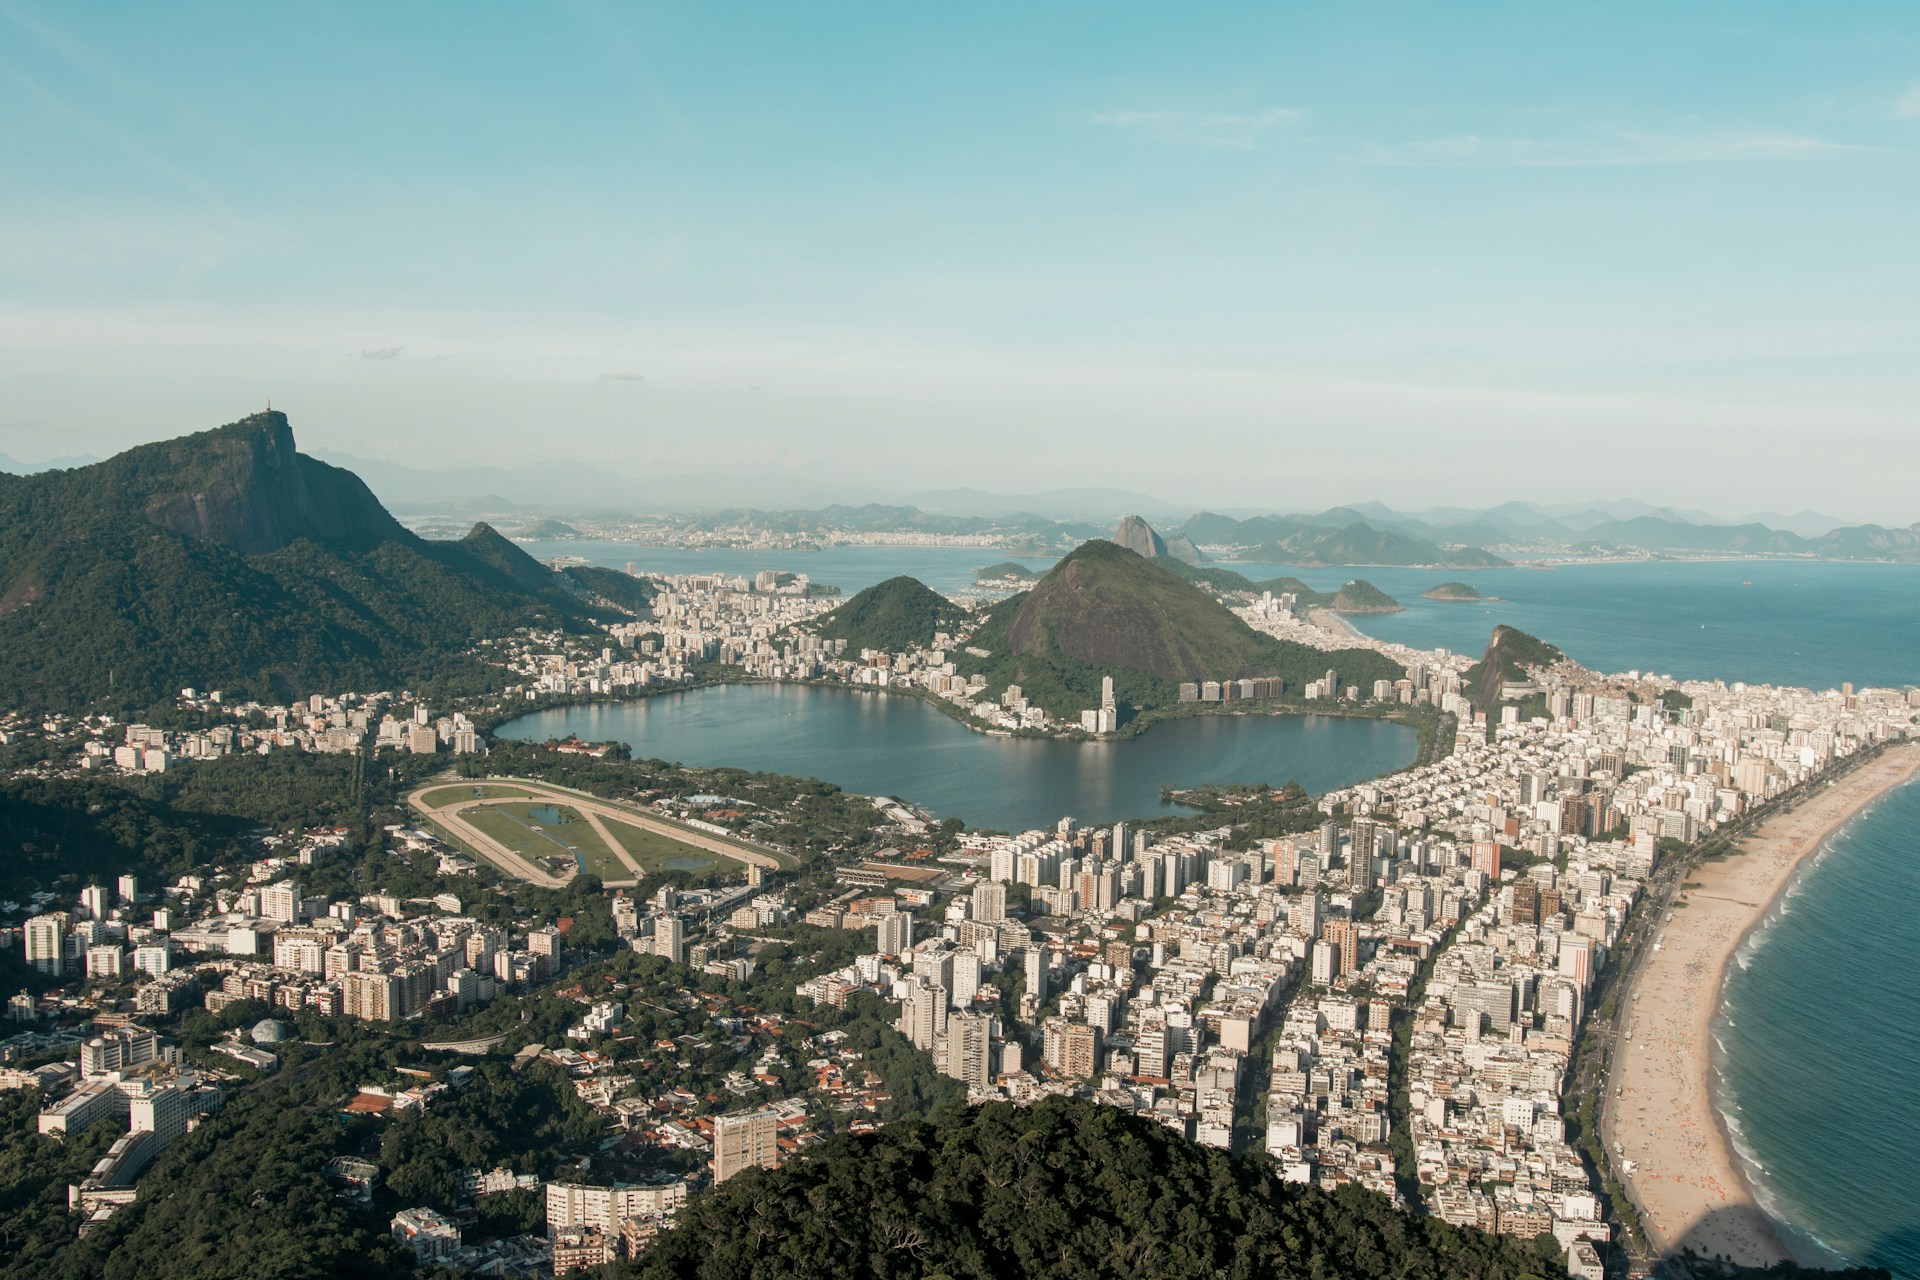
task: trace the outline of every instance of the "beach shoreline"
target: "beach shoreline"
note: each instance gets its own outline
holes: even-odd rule
[[[1653,1248],[1662,1257],[1686,1249],[1755,1267],[1795,1260],[1774,1220],[1759,1205],[1715,1099],[1712,1026],[1722,1013],[1726,979],[1735,954],[1767,916],[1804,862],[1867,806],[1920,773],[1920,744],[1898,744],[1766,823],[1740,843],[1741,853],[1697,866],[1667,920],[1653,924],[1658,950],[1649,952],[1622,998],[1629,1003],[1622,1020],[1627,1037],[1617,1042],[1607,1082],[1605,1139],[1637,1166],[1624,1180]]]

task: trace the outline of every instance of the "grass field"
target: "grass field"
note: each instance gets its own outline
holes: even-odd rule
[[[580,813],[565,806],[528,803],[478,806],[461,812],[463,819],[515,852],[533,858],[560,856],[572,859],[576,850],[582,857],[586,872],[603,880],[625,881],[634,878],[629,870],[598,836]],[[561,818],[560,824],[540,823],[532,815],[532,809],[556,808]]]
[[[721,867],[736,867],[742,865],[732,859],[684,844],[662,835],[630,824],[613,820],[604,820],[609,831],[648,874],[671,869],[701,871]],[[678,866],[668,867],[670,861],[679,862]],[[697,861],[699,866],[688,865]]]
[[[426,793],[421,797],[421,802],[430,808],[440,808],[462,801],[516,797],[531,798],[532,794],[524,787],[496,784],[462,784],[446,786]]]

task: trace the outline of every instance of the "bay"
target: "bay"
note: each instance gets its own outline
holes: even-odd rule
[[[1315,794],[1408,766],[1418,751],[1413,729],[1390,721],[1320,716],[1204,715],[1165,721],[1128,741],[1084,742],[992,736],[969,729],[916,697],[797,685],[740,684],[669,693],[632,701],[547,709],[512,721],[498,731],[509,739],[540,741],[577,735],[584,740],[626,742],[638,757],[815,777],[857,793],[902,799],[976,826],[1011,831],[1053,826],[1064,815],[1099,824],[1182,812],[1161,802],[1160,789],[1211,783],[1298,783]]]

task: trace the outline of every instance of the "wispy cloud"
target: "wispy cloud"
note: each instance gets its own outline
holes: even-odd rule
[[[1920,119],[1920,82],[1909,85],[1896,101],[1893,108],[1893,116],[1897,119]]]
[[[1297,108],[1270,108],[1256,113],[1212,113],[1185,111],[1122,111],[1097,114],[1091,118],[1094,124],[1137,131],[1156,141],[1176,144],[1252,150],[1270,130],[1296,123],[1305,114]]]
[[[402,354],[404,346],[395,346],[363,349],[360,353],[361,359],[377,361],[390,361],[398,359]]]
[[[599,375],[599,379],[626,382],[642,382],[646,380],[645,375],[634,372],[608,372]]]
[[[1362,158],[1372,164],[1407,166],[1502,168],[1589,168],[1761,161],[1801,161],[1831,158],[1872,148],[1801,135],[1757,133],[1706,135],[1666,135],[1623,133],[1598,138],[1557,140],[1522,138],[1495,138],[1467,135],[1420,141],[1396,148],[1374,148]]]

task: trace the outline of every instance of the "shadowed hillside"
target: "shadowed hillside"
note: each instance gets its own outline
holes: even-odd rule
[[[0,476],[0,702],[33,707],[144,706],[187,685],[271,698],[446,678],[485,679],[482,668],[461,656],[475,641],[529,625],[577,627],[590,609],[584,592],[482,524],[459,543],[428,543],[399,526],[354,474],[298,453],[285,415],[268,411],[215,430],[137,448],[92,466],[25,477]]]

